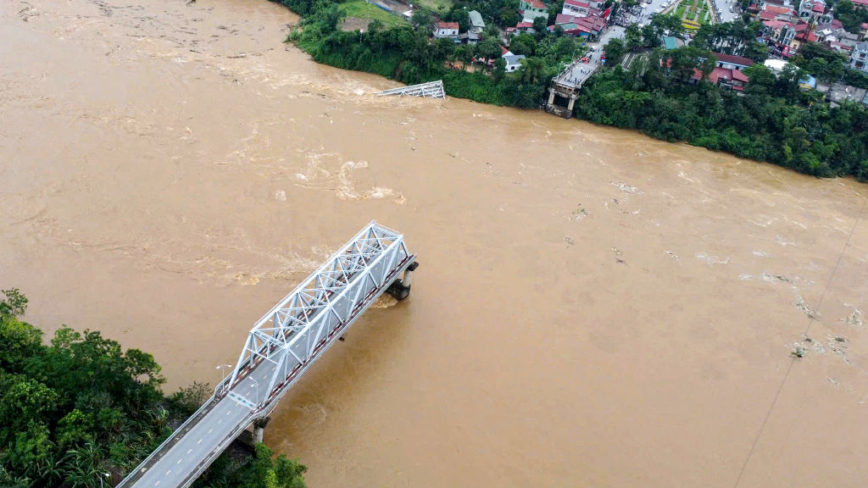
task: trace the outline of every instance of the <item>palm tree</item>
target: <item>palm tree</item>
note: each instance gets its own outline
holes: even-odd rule
[[[543,61],[539,58],[535,57],[529,57],[521,60],[522,67],[520,75],[522,83],[534,84],[538,83],[542,76],[544,65]]]

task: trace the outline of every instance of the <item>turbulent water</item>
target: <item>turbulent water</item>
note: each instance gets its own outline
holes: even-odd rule
[[[866,188],[849,180],[816,180],[766,165],[544,114],[491,107],[455,99],[440,101],[375,97],[376,91],[397,85],[384,79],[316,65],[304,53],[280,43],[298,17],[262,0],[3,0],[0,4],[0,287],[18,286],[32,300],[28,320],[52,331],[61,324],[97,329],[126,345],[155,353],[171,387],[221,379],[216,365],[234,362],[251,323],[372,218],[401,231],[420,262],[411,299],[398,305],[384,301],[366,314],[281,403],[266,433],[267,443],[309,465],[309,486],[412,487],[863,487],[868,476],[868,341],[862,316],[868,291],[868,227],[862,219]],[[790,357],[797,346],[808,352],[802,359]]]

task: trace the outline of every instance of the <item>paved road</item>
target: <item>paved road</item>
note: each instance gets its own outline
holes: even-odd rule
[[[739,2],[736,0],[712,0],[717,6],[720,11],[720,18],[721,22],[731,22],[740,18],[740,15],[737,8],[732,9],[735,11],[730,11],[730,7],[736,6]]]
[[[138,488],[174,488],[181,485],[188,476],[195,471],[201,463],[211,456],[220,455],[213,450],[243,424],[244,428],[251,422],[253,410],[250,405],[257,405],[264,397],[275,365],[267,360],[257,366],[252,373],[239,382],[231,391],[244,399],[239,401],[231,396],[224,397],[207,414],[181,435],[178,441],[164,452],[161,458],[149,467],[145,473],[132,485]],[[290,356],[289,370],[298,362]],[[274,355],[274,359],[279,361],[280,355]]]

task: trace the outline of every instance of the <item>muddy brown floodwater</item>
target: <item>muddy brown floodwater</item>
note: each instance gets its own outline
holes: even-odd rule
[[[172,389],[193,381],[219,381],[216,365],[234,361],[252,322],[372,218],[403,232],[421,264],[410,301],[371,309],[283,400],[266,432],[267,444],[308,464],[310,487],[863,487],[868,476],[868,340],[862,318],[868,291],[868,226],[861,218],[867,187],[848,180],[816,180],[763,164],[530,111],[503,109],[456,99],[440,101],[375,97],[374,92],[397,84],[380,78],[321,66],[282,42],[295,15],[262,0],[62,0],[0,1],[0,287],[18,286],[32,299],[28,320],[52,331],[62,324],[97,329],[125,344],[155,353]],[[799,360],[790,357],[798,342],[809,353]]]

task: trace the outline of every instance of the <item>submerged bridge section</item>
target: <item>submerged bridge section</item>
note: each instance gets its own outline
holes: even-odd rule
[[[411,96],[446,99],[446,96],[444,86],[442,80],[437,81],[397,88],[383,91],[378,94],[378,96],[396,95],[401,96]]]
[[[261,436],[267,416],[276,406],[280,399],[310,367],[379,296],[387,292],[401,300],[409,295],[412,272],[418,265],[407,249],[402,235],[372,221],[306,280],[261,318],[250,331],[232,375],[218,385],[212,397],[117,486],[124,488],[166,488],[187,487],[252,423],[257,436]]]

